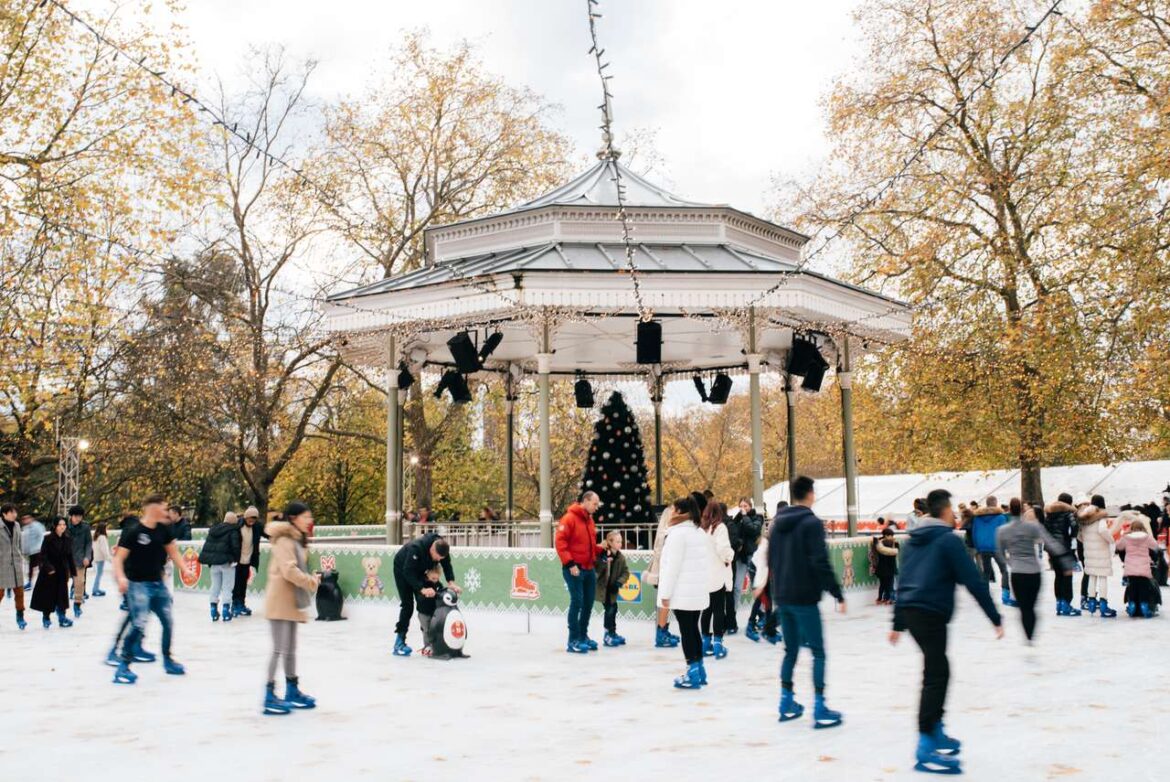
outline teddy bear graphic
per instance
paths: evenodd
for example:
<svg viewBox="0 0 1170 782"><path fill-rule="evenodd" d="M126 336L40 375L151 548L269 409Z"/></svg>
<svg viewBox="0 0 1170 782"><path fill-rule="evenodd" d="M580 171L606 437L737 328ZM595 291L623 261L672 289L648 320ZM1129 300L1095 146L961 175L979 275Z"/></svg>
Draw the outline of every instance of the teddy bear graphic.
<svg viewBox="0 0 1170 782"><path fill-rule="evenodd" d="M853 562L854 551L851 549L843 549L841 552L843 564L842 584L843 588L849 588L855 585L855 578Z"/></svg>
<svg viewBox="0 0 1170 782"><path fill-rule="evenodd" d="M377 557L364 557L361 561L364 570L366 574L361 584L359 592L362 597L378 597L382 595L384 586L383 581L378 577L378 573L381 563L381 559Z"/></svg>

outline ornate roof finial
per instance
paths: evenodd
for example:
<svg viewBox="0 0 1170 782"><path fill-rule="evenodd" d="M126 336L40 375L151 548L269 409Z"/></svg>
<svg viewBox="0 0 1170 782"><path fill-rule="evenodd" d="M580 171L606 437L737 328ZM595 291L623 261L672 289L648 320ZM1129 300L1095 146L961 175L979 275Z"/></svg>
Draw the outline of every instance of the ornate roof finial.
<svg viewBox="0 0 1170 782"><path fill-rule="evenodd" d="M603 146L597 151L596 155L599 160L611 160L615 161L622 155L621 151L615 148L612 149L607 145L603 143Z"/></svg>

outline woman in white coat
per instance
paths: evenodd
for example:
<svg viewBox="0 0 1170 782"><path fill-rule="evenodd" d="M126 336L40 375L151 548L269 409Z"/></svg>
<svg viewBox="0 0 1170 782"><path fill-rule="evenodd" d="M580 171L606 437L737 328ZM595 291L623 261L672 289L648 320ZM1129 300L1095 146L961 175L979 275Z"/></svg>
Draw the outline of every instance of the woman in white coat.
<svg viewBox="0 0 1170 782"><path fill-rule="evenodd" d="M730 543L729 532L726 523L726 505L711 500L704 511L701 526L708 536L711 544L711 574L709 583L710 599L708 608L702 612L701 619L703 654L720 660L728 655L722 641L727 622L728 595L733 587L734 571L733 567L734 551Z"/></svg>
<svg viewBox="0 0 1170 782"><path fill-rule="evenodd" d="M683 497L673 503L673 525L662 549L657 597L660 608L673 610L679 625L682 649L688 666L687 671L673 681L676 687L684 689L697 689L706 683L706 673L703 666L703 653L699 625L701 612L709 606L712 553L711 538L699 527L697 506L691 497Z"/></svg>
<svg viewBox="0 0 1170 782"><path fill-rule="evenodd" d="M1104 497L1095 494L1090 504L1077 511L1078 537L1082 544L1084 557L1084 572L1088 578L1087 599L1084 606L1091 613L1095 613L1099 607L1101 618L1116 618L1117 612L1108 605L1108 584L1113 572L1112 550L1116 536L1120 531L1121 525L1120 518L1111 525L1107 522L1108 515L1106 511Z"/></svg>

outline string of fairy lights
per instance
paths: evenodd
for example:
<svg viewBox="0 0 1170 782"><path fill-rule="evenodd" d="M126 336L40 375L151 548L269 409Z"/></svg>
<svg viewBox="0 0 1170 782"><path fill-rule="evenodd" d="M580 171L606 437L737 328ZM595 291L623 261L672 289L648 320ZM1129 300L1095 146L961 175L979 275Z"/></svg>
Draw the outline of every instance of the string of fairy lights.
<svg viewBox="0 0 1170 782"><path fill-rule="evenodd" d="M37 8L52 5L122 59L167 87L173 99L192 106L212 123L244 145L242 156L254 154L295 177L326 207L336 214L341 207L351 209L326 188L322 187L297 166L274 153L195 94L150 65L144 57L136 57L59 0L42 0ZM976 94L990 85L1014 53L1027 44L1033 35L1051 16L1060 15L1061 0L1054 0L1036 23L1028 25L1024 34L998 58L990 73L959 99L954 107L881 186L850 210L833 231L813 251L803 254L797 265L775 284L758 294L744 308L754 307L801 275L808 264L844 233L853 222L889 192L926 154L933 143L957 118ZM635 255L634 228L626 204L626 189L617 160L620 153L615 149L610 66L599 38L598 22L602 17L599 0L586 0L591 45L587 53L594 59L602 94L600 108L603 147L598 156L610 162L617 198L616 219L620 222L626 263L625 270L630 277L639 318L649 321L654 314L645 301ZM824 323L800 322L800 330L846 335L860 325L899 312L913 312L929 306L925 301L910 305L899 304L849 320ZM543 308L531 306L465 273L454 263L444 265L453 277L466 282L482 292L502 299L523 318L540 319L549 317ZM360 306L351 301L335 300L272 288L275 292L320 304L326 303L377 316L389 327L420 327L420 320ZM115 245L135 254L156 259L162 258L158 253L109 237L101 236L70 226L53 224L43 216L15 210L19 214L47 221L52 227L94 240ZM129 315L135 310L101 301L96 305Z"/></svg>
<svg viewBox="0 0 1170 782"><path fill-rule="evenodd" d="M617 207L616 219L620 221L627 271L631 279L633 294L641 319L646 322L652 319L653 313L644 301L635 256L632 227L625 201L625 184L622 179L620 167L617 162L619 154L615 148L613 134L612 93L608 85L613 76L605 74L611 63L602 60L606 51L599 44L597 22L603 16L598 12L599 0L586 0L591 46L588 52L594 58L602 93L602 101L599 107L602 119L601 125L603 148L599 154L604 160L609 162L616 193Z"/></svg>

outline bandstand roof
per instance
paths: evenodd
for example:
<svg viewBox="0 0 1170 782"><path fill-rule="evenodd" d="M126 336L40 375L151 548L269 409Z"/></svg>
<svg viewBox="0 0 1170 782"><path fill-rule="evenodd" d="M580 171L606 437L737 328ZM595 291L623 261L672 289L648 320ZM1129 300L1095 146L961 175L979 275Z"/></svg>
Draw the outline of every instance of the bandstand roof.
<svg viewBox="0 0 1170 782"><path fill-rule="evenodd" d="M650 367L635 364L635 326L639 315L617 212L616 176L620 176L629 220L634 229L633 255L643 302L663 325L663 370L665 374L746 367L747 331L754 322L757 350L766 363L778 364L795 331L856 337L855 354L867 341L896 342L908 337L909 316L902 302L798 267L801 249L809 237L729 207L684 201L607 158L551 193L502 213L426 230L424 268L330 296L325 308L325 329L337 336L351 360L385 366L387 335L395 334L398 356L417 366L452 366L446 340L459 331L501 330L505 338L486 363L488 370L506 370L510 363L532 370L547 326L554 374L645 375Z"/></svg>

